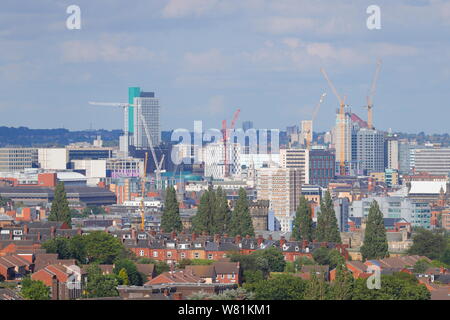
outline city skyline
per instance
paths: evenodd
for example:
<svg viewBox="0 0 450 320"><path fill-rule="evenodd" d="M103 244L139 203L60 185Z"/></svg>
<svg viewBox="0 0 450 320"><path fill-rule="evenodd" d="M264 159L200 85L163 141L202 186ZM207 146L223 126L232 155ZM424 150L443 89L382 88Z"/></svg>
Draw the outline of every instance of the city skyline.
<svg viewBox="0 0 450 320"><path fill-rule="evenodd" d="M323 91L328 93L315 121L314 128L317 132L329 131L334 124L335 113L338 103L319 71L320 67L324 67L340 93L347 96L347 102L362 119L367 120L366 97L378 57L383 61L374 102L374 124L377 129L410 132L445 133L446 129L445 117L436 117L444 110L448 95L446 88L450 75L450 67L446 65L450 52L450 47L443 41L449 34L450 5L444 1L376 1L381 9L381 30L368 30L366 25L368 1L352 1L334 4L331 11L326 1L317 1L312 5L306 1L233 1L175 0L159 2L137 1L131 6L115 1L101 3L77 2L81 9L81 30L67 30L66 25L68 1L27 1L26 9L13 1L4 1L0 40L4 49L0 55L2 74L0 78L0 108L6 116L3 125L16 127L85 129L90 128L122 129L122 112L118 109L91 107L87 101L127 102L127 87L138 86L157 94L161 107L161 129L192 128L194 120L203 120L206 127L220 128L221 119L230 119L237 108L241 109L240 121L251 120L257 128L284 128L310 118L314 107Z"/></svg>

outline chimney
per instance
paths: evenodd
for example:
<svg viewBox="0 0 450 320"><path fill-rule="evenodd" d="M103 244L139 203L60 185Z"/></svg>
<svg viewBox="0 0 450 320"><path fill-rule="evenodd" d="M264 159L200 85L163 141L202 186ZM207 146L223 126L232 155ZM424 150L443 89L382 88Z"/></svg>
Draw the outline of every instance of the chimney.
<svg viewBox="0 0 450 320"><path fill-rule="evenodd" d="M51 237L53 240L56 236L56 229L53 225L51 228Z"/></svg>
<svg viewBox="0 0 450 320"><path fill-rule="evenodd" d="M41 235L39 231L37 234L37 240L40 241L41 239Z"/></svg>
<svg viewBox="0 0 450 320"><path fill-rule="evenodd" d="M182 300L183 298L183 296L181 292L175 292L173 295L173 300Z"/></svg>
<svg viewBox="0 0 450 320"><path fill-rule="evenodd" d="M225 233L224 236L224 238L228 238L229 237L228 233Z"/></svg>
<svg viewBox="0 0 450 320"><path fill-rule="evenodd" d="M220 243L220 234L215 234L214 237L214 242L216 243Z"/></svg>
<svg viewBox="0 0 450 320"><path fill-rule="evenodd" d="M268 240L273 240L272 234L269 234Z"/></svg>
<svg viewBox="0 0 450 320"><path fill-rule="evenodd" d="M241 242L241 236L240 235L236 235L235 239L235 243L238 244Z"/></svg>
<svg viewBox="0 0 450 320"><path fill-rule="evenodd" d="M286 242L285 238L286 237L282 236L280 238L280 247L283 247Z"/></svg>
<svg viewBox="0 0 450 320"><path fill-rule="evenodd" d="M193 240L194 242L197 238L197 235L194 231L191 235L192 242Z"/></svg>
<svg viewBox="0 0 450 320"><path fill-rule="evenodd" d="M261 245L264 241L264 239L262 235L259 235L258 238L257 242L259 247L260 245L261 247Z"/></svg>
<svg viewBox="0 0 450 320"><path fill-rule="evenodd" d="M177 233L174 231L172 231L171 234L171 239L176 240L177 236Z"/></svg>
<svg viewBox="0 0 450 320"><path fill-rule="evenodd" d="M308 240L303 240L302 243L302 248L306 248L307 247L309 243Z"/></svg>
<svg viewBox="0 0 450 320"><path fill-rule="evenodd" d="M137 237L137 233L136 229L133 228L131 231L131 239L135 240Z"/></svg>

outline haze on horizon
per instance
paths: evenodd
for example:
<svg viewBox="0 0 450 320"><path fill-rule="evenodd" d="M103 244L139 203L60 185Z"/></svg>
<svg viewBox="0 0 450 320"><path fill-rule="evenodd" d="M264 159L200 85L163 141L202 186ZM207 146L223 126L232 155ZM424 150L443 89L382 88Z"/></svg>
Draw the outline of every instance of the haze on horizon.
<svg viewBox="0 0 450 320"><path fill-rule="evenodd" d="M67 8L73 1L45 0L3 0L0 12L0 107L3 116L1 126L26 126L32 128L65 128L78 131L89 128L121 129L123 121L121 109L90 106L87 101L126 102L128 86L138 86L147 91L154 91L160 100L162 130L184 128L192 130L194 120L203 120L205 128L220 127L222 119L230 121L235 110L241 108L238 125L244 120L252 120L257 128L284 128L310 118L322 92L328 92L314 124L314 131L328 131L334 124L337 101L319 70L323 65L342 96L347 95L347 102L361 118L366 119L366 97L378 58L383 60L374 103L374 124L378 129L408 132L447 133L450 68L450 2L443 0L374 0L342 0L332 2L325 0L166 0L162 1L79 0L76 4L81 8L82 30L66 29ZM368 30L366 26L366 8L373 3L381 7L381 30Z"/></svg>

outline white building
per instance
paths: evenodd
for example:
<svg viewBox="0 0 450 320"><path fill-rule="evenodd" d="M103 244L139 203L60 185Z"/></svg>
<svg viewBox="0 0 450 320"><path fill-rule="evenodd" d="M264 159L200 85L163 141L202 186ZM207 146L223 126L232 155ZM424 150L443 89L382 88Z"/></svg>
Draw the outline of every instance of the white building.
<svg viewBox="0 0 450 320"><path fill-rule="evenodd" d="M302 184L309 184L309 150L303 149L289 148L291 149L280 149L280 168L289 168L296 169L300 170L301 174L301 180Z"/></svg>
<svg viewBox="0 0 450 320"><path fill-rule="evenodd" d="M270 204L269 210L274 212L275 219L276 219L281 227L281 231L288 232L292 231L292 223L297 207L298 207L301 194L302 178L301 169L277 168L261 168L257 170L257 200L269 200Z"/></svg>
<svg viewBox="0 0 450 320"><path fill-rule="evenodd" d="M87 179L87 185L91 186L95 186L99 183L102 178L106 178L106 165L107 159L101 160L72 160L74 170L83 170Z"/></svg>
<svg viewBox="0 0 450 320"><path fill-rule="evenodd" d="M68 151L64 148L39 148L38 151L38 160L40 168L47 170L64 170L67 168L68 158Z"/></svg>
<svg viewBox="0 0 450 320"><path fill-rule="evenodd" d="M225 178L225 148L223 143L220 142L216 143L210 143L206 145L203 149L203 158L205 165L205 177L211 177L214 179L221 179ZM236 143L228 143L227 146L227 163L229 170L229 175L232 176L241 174L240 160L241 150L241 145Z"/></svg>
<svg viewBox="0 0 450 320"><path fill-rule="evenodd" d="M141 119L141 115L143 116L151 138L153 146L156 146L160 144L161 135L160 126L160 110L159 99L155 97L153 92L141 92L139 97L134 97L134 124L133 145L137 148L149 148L149 145L143 123Z"/></svg>

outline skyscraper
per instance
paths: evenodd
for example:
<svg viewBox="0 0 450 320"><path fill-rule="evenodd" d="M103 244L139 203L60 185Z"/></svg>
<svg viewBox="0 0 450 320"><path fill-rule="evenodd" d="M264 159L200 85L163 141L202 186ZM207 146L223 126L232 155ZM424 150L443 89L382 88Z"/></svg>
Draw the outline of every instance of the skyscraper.
<svg viewBox="0 0 450 320"><path fill-rule="evenodd" d="M361 168L364 173L377 172L384 171L385 168L384 163L384 150L384 134L377 130L363 128L358 131L357 136L357 161L361 164Z"/></svg>
<svg viewBox="0 0 450 320"><path fill-rule="evenodd" d="M146 149L150 147L143 122L145 123L153 145L156 146L160 144L161 137L160 124L160 110L159 99L155 98L154 92L148 92L140 91L138 95L132 90L130 97L133 99L133 106L130 106L129 111L129 116L134 120L129 119L129 133L133 136L132 145L139 149ZM137 88L129 88L131 89L135 89Z"/></svg>

